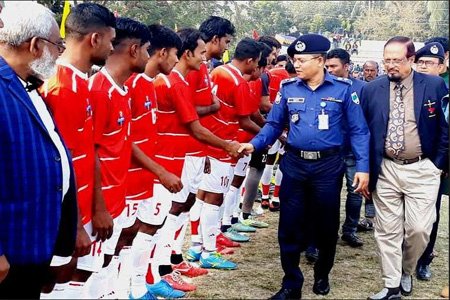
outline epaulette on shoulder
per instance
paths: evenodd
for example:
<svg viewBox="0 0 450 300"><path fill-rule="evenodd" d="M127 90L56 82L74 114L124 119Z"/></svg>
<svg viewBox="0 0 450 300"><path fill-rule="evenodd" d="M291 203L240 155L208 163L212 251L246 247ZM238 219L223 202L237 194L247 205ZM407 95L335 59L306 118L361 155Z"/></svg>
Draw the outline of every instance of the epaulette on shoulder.
<svg viewBox="0 0 450 300"><path fill-rule="evenodd" d="M350 85L352 85L352 81L350 79L341 77L335 77L335 80L346 83Z"/></svg>
<svg viewBox="0 0 450 300"><path fill-rule="evenodd" d="M281 85L284 85L297 81L297 78L287 78L289 79L285 79L281 81Z"/></svg>

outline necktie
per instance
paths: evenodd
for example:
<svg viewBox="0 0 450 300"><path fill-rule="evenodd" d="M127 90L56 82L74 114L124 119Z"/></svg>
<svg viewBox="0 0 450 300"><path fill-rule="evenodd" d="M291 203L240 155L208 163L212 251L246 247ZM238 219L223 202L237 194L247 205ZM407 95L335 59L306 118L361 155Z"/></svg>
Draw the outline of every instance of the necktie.
<svg viewBox="0 0 450 300"><path fill-rule="evenodd" d="M386 144L386 149L395 156L397 157L400 151L404 150L405 145L404 134L405 110L404 106L403 99L402 91L404 87L401 83L397 83L394 89L395 91L395 97L393 105L393 109L390 111L390 117L391 121L389 125L388 132L388 136Z"/></svg>

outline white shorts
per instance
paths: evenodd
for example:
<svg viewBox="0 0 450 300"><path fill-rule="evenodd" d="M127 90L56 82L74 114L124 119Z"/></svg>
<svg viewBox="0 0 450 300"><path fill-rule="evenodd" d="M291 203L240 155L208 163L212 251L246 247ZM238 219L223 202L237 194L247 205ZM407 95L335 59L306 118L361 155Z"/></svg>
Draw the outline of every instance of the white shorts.
<svg viewBox="0 0 450 300"><path fill-rule="evenodd" d="M136 219L136 215L138 208L138 207L142 201L149 200L147 199L143 200L143 199L136 200L132 200L126 199L126 205L124 211L125 213L122 224L122 228L128 228L134 225Z"/></svg>
<svg viewBox="0 0 450 300"><path fill-rule="evenodd" d="M185 203L190 192L191 193L196 194L198 190L204 171L205 157L186 156L184 162L181 176L181 180L183 185L183 189L178 193L174 194L173 199L174 202Z"/></svg>
<svg viewBox="0 0 450 300"><path fill-rule="evenodd" d="M50 265L52 267L57 267L61 266L66 265L71 262L72 256L65 257L59 256L54 255L52 258Z"/></svg>
<svg viewBox="0 0 450 300"><path fill-rule="evenodd" d="M102 267L104 260L104 254L113 255L119 238L122 230L122 226L126 215L126 209L124 209L122 213L117 217L113 219L113 233L110 239L109 239L104 242L98 241L94 241L91 247L91 251L88 255L78 258L77 269L93 272L98 272ZM92 224L91 226L88 233L92 232Z"/></svg>
<svg viewBox="0 0 450 300"><path fill-rule="evenodd" d="M215 193L224 194L228 192L232 177L230 176L231 172L231 164L227 162L223 162L213 158L209 157L210 164L210 168L211 172L209 173L203 173L202 180L200 184L199 189L207 192Z"/></svg>
<svg viewBox="0 0 450 300"><path fill-rule="evenodd" d="M72 256L65 257L57 256L53 256L51 261L50 266L55 267L57 267L62 266L67 264L71 261L72 257ZM91 242L95 242L96 238L96 236L92 236L92 221L90 221L83 226L85 230L90 238Z"/></svg>
<svg viewBox="0 0 450 300"><path fill-rule="evenodd" d="M275 154L283 147L280 141L277 139L273 145L272 145L268 151L268 155L271 155Z"/></svg>
<svg viewBox="0 0 450 300"><path fill-rule="evenodd" d="M91 246L91 250L89 254L82 257L79 257L77 263L77 269L78 269L94 273L95 272L99 272L101 269L103 265L104 260L103 251L103 242L99 241L94 241Z"/></svg>
<svg viewBox="0 0 450 300"><path fill-rule="evenodd" d="M246 175L246 171L249 166L250 161L251 159L251 155L247 155L249 156L245 156L239 159L234 168L234 175L245 177Z"/></svg>
<svg viewBox="0 0 450 300"><path fill-rule="evenodd" d="M150 198L151 199L142 200L137 209L136 217L142 222L146 224L153 225L162 225L171 208L174 194L169 192L162 184L155 183L154 188L154 197Z"/></svg>

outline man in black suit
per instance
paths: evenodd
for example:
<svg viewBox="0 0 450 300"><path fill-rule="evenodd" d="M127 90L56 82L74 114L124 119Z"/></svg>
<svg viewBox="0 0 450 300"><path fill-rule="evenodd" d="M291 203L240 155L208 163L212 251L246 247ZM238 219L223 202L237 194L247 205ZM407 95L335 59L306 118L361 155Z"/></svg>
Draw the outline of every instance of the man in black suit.
<svg viewBox="0 0 450 300"><path fill-rule="evenodd" d="M370 188L376 209L375 225L375 236L381 259L384 288L368 299L400 299L400 292L404 295L410 295L412 291L412 276L419 258L427 245L432 227L436 217L435 205L442 171L446 171L448 167L448 129L441 107L441 99L448 93L442 78L414 72L412 68L415 52L414 44L408 37L393 37L385 43L383 61L387 74L367 84L362 91L361 101L371 135L370 156Z"/></svg>

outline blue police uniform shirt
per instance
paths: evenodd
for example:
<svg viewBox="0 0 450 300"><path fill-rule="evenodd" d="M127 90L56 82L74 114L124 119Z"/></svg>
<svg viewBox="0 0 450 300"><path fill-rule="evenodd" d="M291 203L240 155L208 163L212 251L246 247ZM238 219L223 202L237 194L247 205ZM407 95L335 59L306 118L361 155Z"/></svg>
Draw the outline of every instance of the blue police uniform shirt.
<svg viewBox="0 0 450 300"><path fill-rule="evenodd" d="M299 78L288 79L283 82L278 95L270 112L266 123L258 135L253 138L250 142L257 151L262 150L265 146L270 145L279 137L285 127L285 123L289 123L289 131L287 142L293 148L309 151L319 151L342 146L344 141L343 128L343 117L347 120L353 153L356 157L356 172L369 172L369 140L370 134L357 96L352 94L351 85L348 79L341 79L331 75L325 70L324 82L314 91ZM319 129L319 116L323 111L328 117L329 129Z"/></svg>

